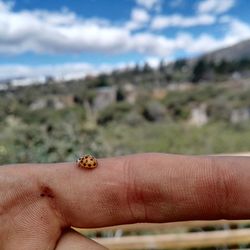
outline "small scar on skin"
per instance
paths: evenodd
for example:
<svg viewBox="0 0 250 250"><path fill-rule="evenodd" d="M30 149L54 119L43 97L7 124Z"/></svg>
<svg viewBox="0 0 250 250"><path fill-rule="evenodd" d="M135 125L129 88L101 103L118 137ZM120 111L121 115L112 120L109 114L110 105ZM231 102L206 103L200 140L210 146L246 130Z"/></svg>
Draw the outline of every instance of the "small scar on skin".
<svg viewBox="0 0 250 250"><path fill-rule="evenodd" d="M46 186L42 186L41 189L40 197L43 197L54 198L54 196L53 192L50 188Z"/></svg>

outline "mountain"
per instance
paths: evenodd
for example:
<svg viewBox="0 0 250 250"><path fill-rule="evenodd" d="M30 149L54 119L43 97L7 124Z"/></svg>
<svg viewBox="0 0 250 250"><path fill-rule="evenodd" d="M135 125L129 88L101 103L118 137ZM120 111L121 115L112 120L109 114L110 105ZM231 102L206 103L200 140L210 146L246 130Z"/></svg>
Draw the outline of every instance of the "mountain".
<svg viewBox="0 0 250 250"><path fill-rule="evenodd" d="M211 61L218 62L222 60L229 61L237 61L243 59L250 59L250 39L238 43L232 46L221 49L215 51L204 55L203 58L209 60L207 61Z"/></svg>

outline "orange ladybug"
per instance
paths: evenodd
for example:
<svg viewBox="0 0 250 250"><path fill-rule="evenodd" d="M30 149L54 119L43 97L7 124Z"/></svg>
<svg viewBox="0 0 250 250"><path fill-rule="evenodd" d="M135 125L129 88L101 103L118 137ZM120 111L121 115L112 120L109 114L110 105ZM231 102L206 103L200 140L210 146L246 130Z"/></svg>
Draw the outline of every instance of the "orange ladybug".
<svg viewBox="0 0 250 250"><path fill-rule="evenodd" d="M77 163L78 167L83 168L92 169L97 167L98 166L98 162L97 162L96 158L90 155L86 155L82 157L80 157L77 161Z"/></svg>

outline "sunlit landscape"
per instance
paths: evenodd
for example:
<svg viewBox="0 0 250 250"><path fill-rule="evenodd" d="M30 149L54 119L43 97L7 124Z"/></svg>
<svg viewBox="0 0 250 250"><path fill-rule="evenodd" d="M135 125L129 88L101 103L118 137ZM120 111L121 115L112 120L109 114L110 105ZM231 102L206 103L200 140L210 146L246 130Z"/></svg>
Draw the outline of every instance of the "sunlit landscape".
<svg viewBox="0 0 250 250"><path fill-rule="evenodd" d="M109 1L95 0L84 3L80 1L56 3L33 1L8 2L0 0L0 164L70 162L74 161L84 152L100 157L118 156L142 152L157 152L194 155L250 153L250 20L248 15L250 2L246 0L205 0L195 1L133 0ZM114 249L142 249L138 247L125 248L127 237L138 236L139 246L145 249L225 249L249 247L250 237L241 241L239 237L229 242L224 234L240 227L239 235L248 233L249 221L232 222L218 221L216 222L187 222L183 224L143 225L125 226L107 229L81 230L82 233ZM218 239L205 244L199 237L209 238L209 231L218 232ZM148 246L145 242L151 242L150 235L158 236L155 247ZM175 237L181 237L184 243L193 237L195 242L182 246ZM112 240L122 239L117 247ZM195 233L202 233L197 239ZM157 246L161 240L166 243Z"/></svg>

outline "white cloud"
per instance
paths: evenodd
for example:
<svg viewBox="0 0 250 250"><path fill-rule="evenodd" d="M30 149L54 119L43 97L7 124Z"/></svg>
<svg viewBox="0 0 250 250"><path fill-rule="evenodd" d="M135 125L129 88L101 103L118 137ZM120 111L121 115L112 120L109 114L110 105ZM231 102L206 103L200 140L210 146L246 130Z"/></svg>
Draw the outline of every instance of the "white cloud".
<svg viewBox="0 0 250 250"><path fill-rule="evenodd" d="M161 0L136 0L136 2L137 4L142 6L148 9L150 9L155 8L153 7L159 8L161 4Z"/></svg>
<svg viewBox="0 0 250 250"><path fill-rule="evenodd" d="M235 5L235 0L202 0L197 6L197 11L200 13L214 13L218 14L226 12L230 9Z"/></svg>
<svg viewBox="0 0 250 250"><path fill-rule="evenodd" d="M233 18L227 18L221 21L227 22L227 31L226 35L222 38L221 39L217 38L215 38L207 34L202 34L202 35L198 37L198 39L193 38L194 44L187 48L187 51L193 53L193 52L198 53L202 53L229 46L233 45L241 41L246 39L250 39L250 26L247 24L237 19Z"/></svg>
<svg viewBox="0 0 250 250"><path fill-rule="evenodd" d="M147 58L151 58L150 62L156 62L155 58L173 58L176 52L183 51L187 54L194 53L201 53L209 51L236 43L244 39L250 38L250 25L232 17L224 16L219 18L221 24L225 29L223 38L216 38L206 33L196 36L189 33L178 33L173 37L156 34L152 31L136 31L136 29L143 27L148 27L150 19L148 12L144 9L138 8L134 9L131 14L131 20L119 25L115 25L106 20L96 18L88 19L81 18L72 12L65 10L59 12L39 11L21 11L17 12L12 9L11 5L5 3L0 0L0 54L20 54L25 52L29 52L45 54L52 53L70 54L87 52L113 54L132 53L139 53L143 55ZM88 64L63 64L63 65L36 67L29 67L20 65L12 66L8 65L4 66L0 66L0 79L7 76L38 75L64 74L83 75L113 68L113 66L107 65L95 66ZM157 29L161 29L167 27L189 27L197 25L208 25L214 23L216 18L210 14L200 14L193 17L184 17L179 15L163 16L156 16L151 24L152 28Z"/></svg>
<svg viewBox="0 0 250 250"><path fill-rule="evenodd" d="M23 65L18 64L14 65L2 65L0 68L0 81L13 80L15 81L16 85L26 85L31 84L36 82L43 83L46 81L46 77L52 77L56 80L65 80L78 79L83 78L87 76L93 76L97 75L101 73L110 73L114 70L119 70L121 71L130 68L132 68L136 65L135 62L122 62L115 64L103 64L97 65L86 63L70 63L66 64L46 65L37 66ZM1 83L0 88L1 90Z"/></svg>
<svg viewBox="0 0 250 250"><path fill-rule="evenodd" d="M196 16L190 17L186 17L176 14L177 15L166 16L160 15L155 17L152 22L151 24L151 28L154 29L161 29L169 27L189 27L201 25L210 25L215 23L216 22L216 18L212 15L204 14Z"/></svg>
<svg viewBox="0 0 250 250"><path fill-rule="evenodd" d="M136 8L132 10L131 15L131 19L124 25L125 30L131 31L140 29L144 27L149 22L150 18L149 14L148 13L145 9L140 8Z"/></svg>
<svg viewBox="0 0 250 250"><path fill-rule="evenodd" d="M87 73L89 74L94 73L96 69L95 68L94 66L86 63L76 63L74 64L68 64L52 65L38 66L16 65L4 65L0 67L0 79L5 79L11 76L11 78L29 77L32 78L46 76L50 76L59 77L69 75L78 75L82 77L84 77Z"/></svg>
<svg viewBox="0 0 250 250"><path fill-rule="evenodd" d="M2 65L0 68L0 80L9 79L15 79L21 78L20 82L23 82L22 78L30 78L32 82L34 80L39 79L43 80L47 76L51 76L58 80L63 79L73 79L82 78L88 75L95 75L101 73L108 73L115 69L123 70L124 69L135 65L131 62L129 63L119 63L114 65L108 64L102 64L98 66L92 64L86 63L74 63L51 65L34 66L24 65Z"/></svg>
<svg viewBox="0 0 250 250"><path fill-rule="evenodd" d="M149 65L149 66L156 69L160 64L161 60L159 57L149 57L145 60Z"/></svg>
<svg viewBox="0 0 250 250"><path fill-rule="evenodd" d="M172 38L162 35L158 35L151 32L131 32L132 28L128 29L128 23L117 26L110 24L107 20L95 19L87 19L79 18L76 14L66 10L60 12L36 11L26 11L14 12L9 4L7 5L0 1L1 5L0 22L0 53L5 54L18 54L26 52L43 53L64 53L76 54L84 52L104 53L108 54L134 52L143 54L147 56L171 56L179 50L190 51L206 51L207 49L219 47L223 44L227 45L231 41L237 41L248 36L248 25L236 20L227 24L229 27L223 39L216 39L208 34L195 37L189 34L177 34L177 36ZM179 15L165 16L158 16L153 20L152 27L156 29L171 26L188 27L198 25L206 25L211 24L215 21L213 16L204 14L193 17L184 17ZM130 25L134 25L134 29L147 24L149 17L148 13L144 10L137 8L132 11ZM242 31L244 32L237 32L236 27ZM195 47L195 49L190 49L190 47Z"/></svg>
<svg viewBox="0 0 250 250"><path fill-rule="evenodd" d="M229 28L228 31L227 36L227 40L231 42L229 43L236 43L246 39L249 39L250 37L250 25L239 20L234 18L231 18L231 21L229 18L228 23Z"/></svg>
<svg viewBox="0 0 250 250"><path fill-rule="evenodd" d="M170 50L166 48L173 42L163 37L150 34L141 33L133 34L128 30L121 26L113 26L103 20L94 19L88 20L81 19L71 12L60 12L26 11L16 12L9 10L0 14L0 53L15 54L27 52L43 53L78 53L85 52L117 53L133 52L154 54L159 53L169 54ZM137 9L132 14L132 21L140 25L148 19L147 12ZM160 51L159 45L163 47L164 52Z"/></svg>
<svg viewBox="0 0 250 250"><path fill-rule="evenodd" d="M132 20L133 20L140 23L144 23L149 21L150 17L148 13L144 9L136 8L132 10L132 15L131 13Z"/></svg>
<svg viewBox="0 0 250 250"><path fill-rule="evenodd" d="M119 27L110 26L108 22L104 20L94 19L89 19L87 20L81 19L71 12L26 11L15 12L10 9L0 12L0 53L11 53L15 54L30 51L38 53L77 53L87 51L113 53L127 51L124 43L129 37L129 33Z"/></svg>
<svg viewBox="0 0 250 250"><path fill-rule="evenodd" d="M195 37L188 33L179 33L176 37L171 39L163 36L156 35L149 33L140 33L130 37L133 40L130 44L127 40L127 46L129 51L135 51L147 55L145 60L153 67L156 67L162 57L166 61L174 60L173 55L176 51L182 50L187 53L193 53L198 54L211 51L223 47L232 45L242 40L250 38L250 26L247 24L237 19L230 17L223 17L221 21L225 23L228 31L224 37L220 39L205 33L199 36ZM78 63L54 65L36 66L12 65L4 65L0 66L0 80L12 77L30 77L53 76L58 79L62 78L66 79L79 78L90 74L94 75L103 72L110 72L114 69L123 69L130 66L132 67L135 63L131 62L129 63L121 63L114 65L103 64L98 66L86 63Z"/></svg>

